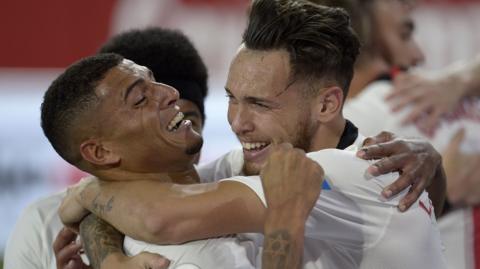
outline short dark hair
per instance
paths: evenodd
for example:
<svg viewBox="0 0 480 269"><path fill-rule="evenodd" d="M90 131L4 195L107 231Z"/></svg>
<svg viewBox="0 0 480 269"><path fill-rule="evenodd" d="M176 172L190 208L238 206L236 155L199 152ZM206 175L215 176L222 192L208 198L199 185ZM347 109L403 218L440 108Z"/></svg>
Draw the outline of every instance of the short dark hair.
<svg viewBox="0 0 480 269"><path fill-rule="evenodd" d="M360 44L356 35L350 25L350 19L346 12L338 8L331 8L314 4L307 1L297 0L255 0L250 10L248 24L243 36L243 41L247 49L260 50L267 50L284 49L288 51L294 78L333 80L342 87L346 98L353 73L353 67L359 51Z"/></svg>
<svg viewBox="0 0 480 269"><path fill-rule="evenodd" d="M159 82L167 84L179 90L180 98L189 100L197 105L202 115L203 121L205 120L204 104L204 100L208 92L208 87L207 82L208 78L207 69L202 59L190 40L180 31L152 27L141 30L132 30L116 35L100 48L99 53L116 53L140 65L146 66L153 72L155 79Z"/></svg>
<svg viewBox="0 0 480 269"><path fill-rule="evenodd" d="M74 165L78 165L79 161L82 159L77 141L73 140L72 135L74 131L73 127L79 123L77 121L83 117L87 111L97 104L98 100L95 92L95 88L100 80L102 80L110 69L120 64L123 59L120 55L112 54L103 54L85 58L68 67L60 76L53 81L44 95L43 102L41 106L41 125L45 135L59 155L68 162Z"/></svg>

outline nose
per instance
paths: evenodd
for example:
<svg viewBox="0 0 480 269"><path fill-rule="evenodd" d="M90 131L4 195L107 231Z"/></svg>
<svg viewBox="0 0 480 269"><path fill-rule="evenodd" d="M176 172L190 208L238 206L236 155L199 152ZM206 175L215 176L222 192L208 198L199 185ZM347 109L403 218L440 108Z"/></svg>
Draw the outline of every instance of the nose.
<svg viewBox="0 0 480 269"><path fill-rule="evenodd" d="M240 104L229 104L228 111L228 120L232 130L236 135L245 135L254 130L254 125L252 119L253 115L251 114L254 112L249 111L249 109L244 106Z"/></svg>
<svg viewBox="0 0 480 269"><path fill-rule="evenodd" d="M152 99L158 102L161 108L167 108L172 106L175 105L179 98L179 92L174 88L168 85L160 83L157 83L154 90L152 95Z"/></svg>
<svg viewBox="0 0 480 269"><path fill-rule="evenodd" d="M425 60L425 56L422 50L419 45L415 42L413 42L411 49L412 61L411 63L413 67L423 63Z"/></svg>

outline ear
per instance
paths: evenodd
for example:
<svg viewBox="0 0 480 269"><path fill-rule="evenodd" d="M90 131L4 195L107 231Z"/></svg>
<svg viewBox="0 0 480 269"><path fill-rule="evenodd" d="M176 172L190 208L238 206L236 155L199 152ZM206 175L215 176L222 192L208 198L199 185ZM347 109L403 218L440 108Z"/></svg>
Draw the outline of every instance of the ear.
<svg viewBox="0 0 480 269"><path fill-rule="evenodd" d="M118 164L120 161L120 157L115 154L101 143L94 139L90 139L83 142L80 146L80 151L83 159L90 163L94 165L101 166L108 166Z"/></svg>
<svg viewBox="0 0 480 269"><path fill-rule="evenodd" d="M316 119L323 123L331 121L335 117L341 112L343 104L344 96L343 91L339 86L334 86L325 89L319 93L317 97L315 97L314 111L313 112Z"/></svg>

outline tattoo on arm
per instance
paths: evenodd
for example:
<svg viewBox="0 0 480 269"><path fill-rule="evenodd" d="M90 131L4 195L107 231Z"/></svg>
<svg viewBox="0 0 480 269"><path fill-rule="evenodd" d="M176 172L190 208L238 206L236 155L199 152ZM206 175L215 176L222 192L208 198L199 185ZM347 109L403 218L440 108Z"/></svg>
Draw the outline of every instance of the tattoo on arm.
<svg viewBox="0 0 480 269"><path fill-rule="evenodd" d="M286 230L278 230L273 232L272 232L265 235L264 248L263 253L262 268L269 269L280 269L287 268L291 269L296 268L301 268L301 262L303 255L303 243L299 250L289 232Z"/></svg>
<svg viewBox="0 0 480 269"><path fill-rule="evenodd" d="M98 193L96 197L93 199L92 204L92 212L101 217L112 210L114 201L114 196L112 196L105 202L100 201L100 193Z"/></svg>
<svg viewBox="0 0 480 269"><path fill-rule="evenodd" d="M90 214L80 223L80 234L83 241L85 251L89 259L91 267L95 269L100 269L101 264L108 255L114 253L123 253L123 243L124 235L119 232L113 227L111 225L92 214Z"/></svg>

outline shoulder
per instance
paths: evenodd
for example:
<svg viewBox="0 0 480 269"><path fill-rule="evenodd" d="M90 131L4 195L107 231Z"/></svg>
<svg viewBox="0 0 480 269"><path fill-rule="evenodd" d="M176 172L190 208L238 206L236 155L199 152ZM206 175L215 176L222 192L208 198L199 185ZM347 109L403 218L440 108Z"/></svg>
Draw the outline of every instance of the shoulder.
<svg viewBox="0 0 480 269"><path fill-rule="evenodd" d="M319 163L325 171L325 179L332 190L342 193L351 199L364 201L366 200L378 203L396 206L403 194L398 195L389 201L382 201L381 194L383 188L394 182L398 177L398 173L391 173L375 177L368 174L366 169L374 162L361 159L355 156L357 147L349 147L347 150L327 149L306 154L307 156Z"/></svg>
<svg viewBox="0 0 480 269"><path fill-rule="evenodd" d="M221 180L220 182L223 183L229 182L230 183L235 183L242 184L249 188L260 200L265 207L267 206L264 192L260 176L236 176L234 177L226 178Z"/></svg>
<svg viewBox="0 0 480 269"><path fill-rule="evenodd" d="M48 225L57 214L57 210L66 194L66 191L63 191L44 198L40 199L26 207L22 213L17 223L17 226L24 223L31 226L41 224Z"/></svg>
<svg viewBox="0 0 480 269"><path fill-rule="evenodd" d="M5 254L5 266L10 269L9 264L16 265L10 268L40 268L49 267L54 264L53 253L51 246L55 237L62 227L60 220L57 213L57 210L66 192L61 192L36 201L26 207L19 218L11 235L7 243Z"/></svg>
<svg viewBox="0 0 480 269"><path fill-rule="evenodd" d="M388 126L387 121L391 119L393 115L389 106L383 99L392 88L391 82L385 81L378 81L370 84L358 95L356 97L346 100L343 110L343 115L354 123L361 130L367 135L374 135L387 128Z"/></svg>
<svg viewBox="0 0 480 269"><path fill-rule="evenodd" d="M66 196L66 190L65 190L58 192L49 196L42 198L29 205L25 210L41 211L41 212L45 211L49 211L52 209L57 209L60 204L65 196Z"/></svg>
<svg viewBox="0 0 480 269"><path fill-rule="evenodd" d="M230 151L219 158L211 162L197 166L197 171L200 177L202 182L206 183L216 181L220 179L227 178L241 174L243 166L243 152L241 148L237 148Z"/></svg>
<svg viewBox="0 0 480 269"><path fill-rule="evenodd" d="M356 97L347 100L346 105L345 103L345 108L348 109L353 106L354 107L358 105L365 104L375 104L380 105L384 103L384 98L393 87L392 83L389 81L375 81L366 86Z"/></svg>

